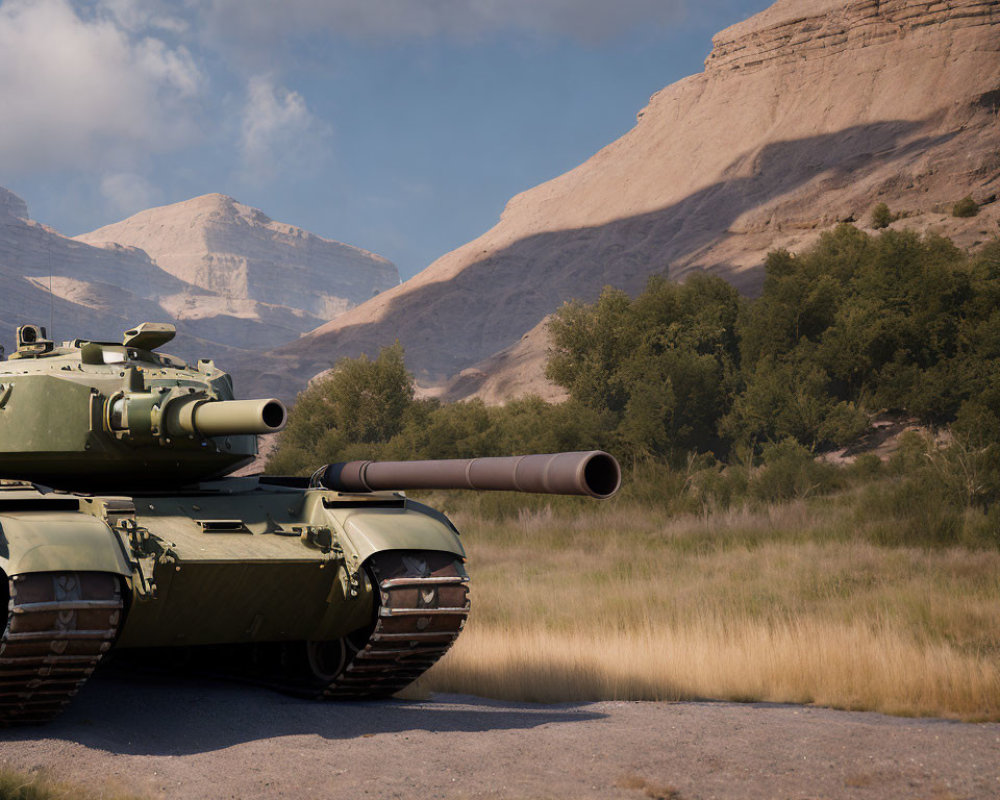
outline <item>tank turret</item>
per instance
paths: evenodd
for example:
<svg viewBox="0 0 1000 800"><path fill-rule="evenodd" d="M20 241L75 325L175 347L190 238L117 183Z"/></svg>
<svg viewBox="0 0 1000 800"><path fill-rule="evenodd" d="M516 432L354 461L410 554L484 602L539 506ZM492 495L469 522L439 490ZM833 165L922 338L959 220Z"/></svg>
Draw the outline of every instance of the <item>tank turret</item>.
<svg viewBox="0 0 1000 800"><path fill-rule="evenodd" d="M126 332L119 343L78 339L57 344L48 338L44 327L26 324L17 329L16 349L0 367L0 477L29 480L55 487L94 490L187 484L223 475L251 460L256 453L256 434L278 432L284 427L287 415L283 404L276 399L234 400L232 378L207 359L193 365L155 350L175 337L174 325L146 322Z"/></svg>

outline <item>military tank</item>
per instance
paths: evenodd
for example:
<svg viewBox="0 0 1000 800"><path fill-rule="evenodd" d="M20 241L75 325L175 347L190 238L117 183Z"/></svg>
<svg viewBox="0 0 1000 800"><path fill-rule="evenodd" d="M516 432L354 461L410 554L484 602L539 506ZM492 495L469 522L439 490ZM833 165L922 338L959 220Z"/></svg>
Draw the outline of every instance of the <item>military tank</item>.
<svg viewBox="0 0 1000 800"><path fill-rule="evenodd" d="M355 462L321 466L312 477L226 477L255 457L257 434L281 431L288 415L278 399L235 400L231 377L207 359L192 364L157 351L175 336L174 326L147 322L125 333L120 343L78 339L56 344L39 325L18 328L16 350L0 366L0 590L8 611L0 646L0 726L46 722L71 700L104 657L186 661L205 671L254 681L294 694L325 700L389 697L434 665L457 638L469 613L468 580L459 532L445 515L404 495L405 489L460 488L612 496L621 482L616 460L601 451L500 458L411 462Z"/></svg>

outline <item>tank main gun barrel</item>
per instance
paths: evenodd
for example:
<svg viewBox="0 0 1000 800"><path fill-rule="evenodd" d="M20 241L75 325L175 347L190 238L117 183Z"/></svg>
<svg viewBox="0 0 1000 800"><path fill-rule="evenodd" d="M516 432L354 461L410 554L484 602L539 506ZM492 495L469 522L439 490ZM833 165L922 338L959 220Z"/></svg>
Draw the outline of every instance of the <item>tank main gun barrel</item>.
<svg viewBox="0 0 1000 800"><path fill-rule="evenodd" d="M168 413L167 430L172 435L199 435L207 437L248 434L264 434L278 432L284 428L287 416L284 405L276 398L245 400L211 400L199 402L179 403L175 413Z"/></svg>
<svg viewBox="0 0 1000 800"><path fill-rule="evenodd" d="M328 489L344 492L365 492L396 489L461 489L580 495L604 499L612 496L621 485L621 471L616 459L602 450L504 457L410 461L357 461L325 465L316 472L315 480Z"/></svg>
<svg viewBox="0 0 1000 800"><path fill-rule="evenodd" d="M151 436L193 436L210 437L276 433L284 428L287 420L287 412L284 405L278 399L219 400L188 394L178 388L177 393L158 401L158 395L148 392L121 394L111 400L108 409L108 425L111 430L126 431L138 439L143 440Z"/></svg>

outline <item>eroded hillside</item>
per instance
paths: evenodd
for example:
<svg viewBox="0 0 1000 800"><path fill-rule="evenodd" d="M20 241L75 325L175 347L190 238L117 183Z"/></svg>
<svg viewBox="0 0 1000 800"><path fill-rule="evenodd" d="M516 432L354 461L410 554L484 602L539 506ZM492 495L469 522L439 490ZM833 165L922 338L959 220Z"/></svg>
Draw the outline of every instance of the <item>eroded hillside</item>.
<svg viewBox="0 0 1000 800"><path fill-rule="evenodd" d="M894 225L941 231L963 246L974 246L997 233L996 195L1000 186L1000 0L954 0L950 2L781 0L767 10L716 35L705 70L661 90L639 114L636 127L574 170L511 199L494 229L441 258L411 280L355 308L245 370L262 390L289 392L342 356L375 351L399 338L421 385L454 398L480 392L493 400L542 385L545 337L537 329L519 346L520 339L566 299L592 300L606 284L637 292L653 272L680 278L694 269L716 272L750 294L759 286L762 258L769 249L807 247L820 231L846 219L865 224L872 207L881 200L907 216ZM960 221L949 214L955 201L969 194L983 206L978 216Z"/></svg>

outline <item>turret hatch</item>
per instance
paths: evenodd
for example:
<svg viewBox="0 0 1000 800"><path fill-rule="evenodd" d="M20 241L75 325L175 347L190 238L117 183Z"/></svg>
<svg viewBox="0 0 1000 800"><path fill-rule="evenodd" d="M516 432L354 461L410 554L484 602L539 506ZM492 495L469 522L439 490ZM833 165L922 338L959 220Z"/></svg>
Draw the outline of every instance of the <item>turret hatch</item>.
<svg viewBox="0 0 1000 800"><path fill-rule="evenodd" d="M174 325L167 323L159 323L145 322L125 332L123 338L123 345L127 347L134 347L142 350L151 351L171 341L176 336L176 330Z"/></svg>

